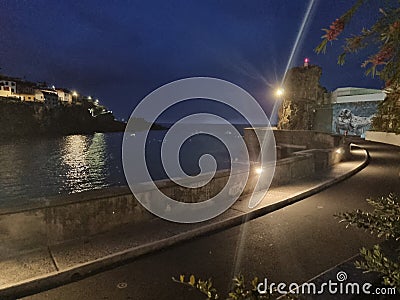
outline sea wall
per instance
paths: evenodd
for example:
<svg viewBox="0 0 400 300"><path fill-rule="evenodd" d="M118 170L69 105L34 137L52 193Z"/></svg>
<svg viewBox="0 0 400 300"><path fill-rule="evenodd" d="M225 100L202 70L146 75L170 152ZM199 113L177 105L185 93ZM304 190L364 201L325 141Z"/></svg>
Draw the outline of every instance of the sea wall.
<svg viewBox="0 0 400 300"><path fill-rule="evenodd" d="M83 238L123 226L129 223L148 221L155 217L145 209L141 205L132 194L128 187L116 187L48 198L29 207L23 207L10 211L4 210L0 212L0 242L2 246L2 257L9 255L20 249L33 248L56 244L64 241ZM277 161L272 186L284 185L295 179L313 175L316 171L326 168L343 158L343 154L338 153L336 146L340 146L340 139L334 136L311 132L290 132L280 131L275 133L277 144L288 148L292 145L302 145L286 157ZM230 175L230 170L222 170L217 172L213 179L203 187L200 180L198 188L185 188L178 186L170 180L157 181L156 185L165 194L176 200L186 202L199 202L210 198L219 193L225 185ZM238 197L244 185L243 195L253 191L260 176L256 171L259 165L255 161L251 167L248 180L244 181L241 171L232 175L234 183L226 192L226 197ZM151 198L155 189L149 188L143 191L140 197L144 199ZM251 130L246 133L248 149L257 147L251 138ZM308 149L309 145L319 149ZM261 189L268 187L261 184Z"/></svg>

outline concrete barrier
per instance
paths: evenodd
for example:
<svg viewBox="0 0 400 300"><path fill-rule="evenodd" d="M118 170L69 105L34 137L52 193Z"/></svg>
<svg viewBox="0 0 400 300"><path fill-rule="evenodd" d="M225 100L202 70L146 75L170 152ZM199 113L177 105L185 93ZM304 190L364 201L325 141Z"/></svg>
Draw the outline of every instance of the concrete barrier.
<svg viewBox="0 0 400 300"><path fill-rule="evenodd" d="M29 207L25 207L11 211L3 211L0 215L0 244L2 248L1 256L7 256L20 249L37 248L62 241L80 238L108 230L127 223L138 222L151 219L152 217L136 200L126 187L114 188L84 192L77 194L48 198L45 204Z"/></svg>
<svg viewBox="0 0 400 300"><path fill-rule="evenodd" d="M393 145L398 146L400 146L400 134L390 133L386 132L368 131L366 131L365 140L370 141L384 143Z"/></svg>
<svg viewBox="0 0 400 300"><path fill-rule="evenodd" d="M345 141L345 136L335 135L327 133L303 130L273 130L278 153L277 158L283 158L288 154L284 153L291 144L292 149L302 147L306 149L336 149L342 147L346 151L349 149L348 145ZM244 133L244 138L248 147L250 160L257 161L259 157L260 147L257 137L257 132L260 132L270 130L269 128L245 128ZM294 151L288 151L292 153ZM347 156L348 152L345 153Z"/></svg>
<svg viewBox="0 0 400 300"><path fill-rule="evenodd" d="M142 206L132 194L128 187L116 187L73 194L46 198L44 202L34 204L17 209L0 211L0 234L1 256L7 256L20 249L34 248L41 247L79 238L83 238L123 226L128 223L147 221L155 217ZM321 146L323 149L313 149L301 150L305 147L297 147L298 151L292 153L289 157L281 159L276 162L275 172L272 184L274 186L287 184L295 179L311 176L316 170L320 170L340 161L342 155L333 148L328 148L340 144L337 138L324 134L304 132L304 139L295 137L296 132L280 132L276 134L278 143L283 141L290 144L301 143L305 142L307 146ZM201 187L201 181L198 188L184 188L169 180L156 181L156 185L163 193L178 201L189 202L198 202L206 200L219 193L225 185L230 175L230 170L222 170L217 172L213 179L207 184ZM251 167L248 180L244 183L240 172L233 175L236 181L227 192L226 198L239 196L241 189L246 194L252 193L261 175L254 171L259 166L255 162ZM258 156L255 141L251 138L246 140L247 145L254 156ZM144 198L151 197L154 190L150 189L140 196ZM250 130L246 137L251 137ZM266 188L262 181L261 188Z"/></svg>

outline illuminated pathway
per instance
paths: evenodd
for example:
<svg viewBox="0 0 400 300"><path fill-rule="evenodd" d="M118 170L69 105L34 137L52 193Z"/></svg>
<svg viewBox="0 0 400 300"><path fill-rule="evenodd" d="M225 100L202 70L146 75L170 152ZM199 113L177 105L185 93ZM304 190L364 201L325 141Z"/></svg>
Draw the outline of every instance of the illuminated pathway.
<svg viewBox="0 0 400 300"><path fill-rule="evenodd" d="M141 258L125 265L64 286L29 297L27 299L181 299L205 299L198 291L189 291L187 287L172 282L171 277L181 274L194 274L203 278L213 277L215 285L222 292L228 289L235 265L248 278L252 276L265 277L274 282L304 282L356 254L361 246L371 246L376 240L366 232L352 228L346 229L344 224L338 224L338 220L333 217L336 212L367 208L365 198L382 196L390 192L400 193L400 148L379 144L365 143L365 147L369 150L372 160L366 168L349 179L311 197L242 225L205 237L196 239Z"/></svg>

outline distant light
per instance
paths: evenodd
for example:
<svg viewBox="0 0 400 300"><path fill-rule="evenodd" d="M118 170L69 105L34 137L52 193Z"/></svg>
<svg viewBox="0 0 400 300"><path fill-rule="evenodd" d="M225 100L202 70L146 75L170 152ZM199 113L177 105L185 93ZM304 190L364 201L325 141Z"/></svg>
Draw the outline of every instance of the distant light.
<svg viewBox="0 0 400 300"><path fill-rule="evenodd" d="M79 96L78 95L76 91L73 91L72 95L75 97Z"/></svg>
<svg viewBox="0 0 400 300"><path fill-rule="evenodd" d="M338 148L338 150L337 148L335 152L338 154L340 154L344 153L344 150L342 148Z"/></svg>
<svg viewBox="0 0 400 300"><path fill-rule="evenodd" d="M276 90L276 95L279 97L283 95L284 94L284 90L281 88L280 88Z"/></svg>
<svg viewBox="0 0 400 300"><path fill-rule="evenodd" d="M263 169L261 168L256 168L255 170L256 174L261 174L263 171Z"/></svg>
<svg viewBox="0 0 400 300"><path fill-rule="evenodd" d="M309 63L309 59L307 58L305 58L304 61L305 63Z"/></svg>
<svg viewBox="0 0 400 300"><path fill-rule="evenodd" d="M89 98L87 99L92 100L92 97L90 96L87 97Z"/></svg>

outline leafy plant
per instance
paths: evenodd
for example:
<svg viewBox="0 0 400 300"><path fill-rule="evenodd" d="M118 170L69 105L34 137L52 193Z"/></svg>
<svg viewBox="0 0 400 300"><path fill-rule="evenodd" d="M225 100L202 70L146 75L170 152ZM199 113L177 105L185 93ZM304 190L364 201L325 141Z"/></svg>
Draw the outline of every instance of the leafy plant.
<svg viewBox="0 0 400 300"><path fill-rule="evenodd" d="M219 297L217 293L217 291L213 286L212 280L210 277L208 280L204 280L198 279L197 282L194 275L190 275L189 280L185 282L185 275L180 275L178 280L173 277L172 278L173 281L177 282L196 289L207 296L206 300L210 300L219 299Z"/></svg>
<svg viewBox="0 0 400 300"><path fill-rule="evenodd" d="M292 294L280 295L274 287L271 293L262 294L258 292L257 287L259 283L258 278L256 277L248 283L247 285L243 275L239 275L232 279L233 283L231 290L228 292L228 296L227 300L270 300L278 298L284 300L294 300L299 299L296 295ZM172 276L172 280L178 283L191 287L195 288L207 297L206 299L209 300L221 299L217 291L213 285L211 277L207 280L196 279L194 275L190 275L188 281L185 281L185 275L180 275L178 280ZM266 291L270 292L269 286Z"/></svg>
<svg viewBox="0 0 400 300"><path fill-rule="evenodd" d="M372 123L372 129L376 130L388 132L393 132L399 135L400 131L400 90L390 92L384 100L378 104L378 114L373 118Z"/></svg>
<svg viewBox="0 0 400 300"><path fill-rule="evenodd" d="M365 260L366 261L358 261L354 264L357 268L362 269L368 272L377 272L381 274L385 285L392 286L396 287L400 292L400 269L398 261L396 263L384 255L380 246L376 245L370 250L363 247L360 251Z"/></svg>
<svg viewBox="0 0 400 300"><path fill-rule="evenodd" d="M375 209L371 212L357 210L336 215L336 217L341 218L341 222L345 222L350 226L355 226L366 230L380 237L398 242L400 239L400 206L399 199L396 195L391 193L388 196L377 199L367 199L367 202ZM400 292L400 255L394 260L385 255L379 245L376 245L370 250L363 247L360 252L365 261L357 261L355 266L367 272L376 272L382 276L384 285L394 286Z"/></svg>
<svg viewBox="0 0 400 300"><path fill-rule="evenodd" d="M396 0L379 1L382 5L377 14L377 19L373 25L368 28L364 28L357 34L353 34L346 38L342 46L343 51L338 58L338 63L342 66L345 62L346 56L351 53L357 53L362 49L370 47L374 49L375 53L365 59L361 66L367 69L365 75L378 76L385 82L386 90L388 96L378 108L378 112L373 122L373 129L383 131L400 133L400 49L400 1ZM322 42L314 49L318 53L326 53L327 45L338 39L344 30L359 11L361 7L372 0L357 0L352 7L332 23L328 29L322 29L326 33L322 37Z"/></svg>

